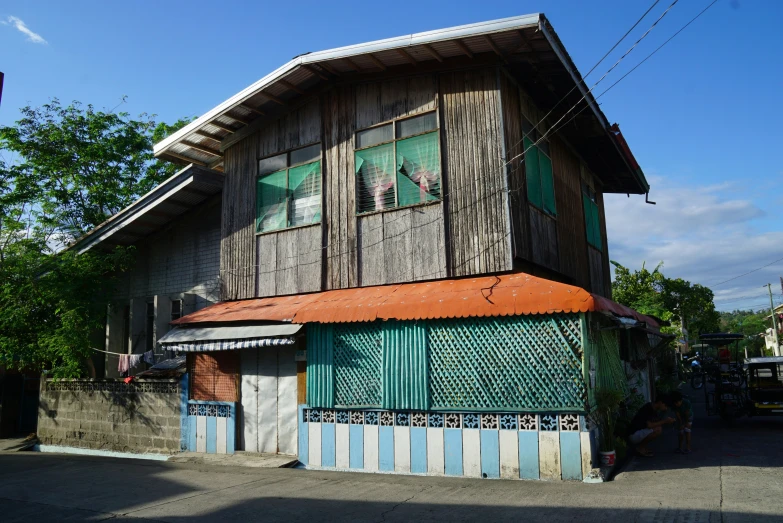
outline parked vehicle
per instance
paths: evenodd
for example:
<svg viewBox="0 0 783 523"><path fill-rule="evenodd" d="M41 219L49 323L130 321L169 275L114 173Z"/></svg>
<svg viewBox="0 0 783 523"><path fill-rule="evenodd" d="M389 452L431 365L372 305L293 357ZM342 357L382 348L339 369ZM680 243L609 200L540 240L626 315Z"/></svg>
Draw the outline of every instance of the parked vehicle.
<svg viewBox="0 0 783 523"><path fill-rule="evenodd" d="M783 357L761 357L757 358L750 358L745 361L745 368L747 379L746 409L749 416L757 415L761 416L772 415L783 415Z"/></svg>

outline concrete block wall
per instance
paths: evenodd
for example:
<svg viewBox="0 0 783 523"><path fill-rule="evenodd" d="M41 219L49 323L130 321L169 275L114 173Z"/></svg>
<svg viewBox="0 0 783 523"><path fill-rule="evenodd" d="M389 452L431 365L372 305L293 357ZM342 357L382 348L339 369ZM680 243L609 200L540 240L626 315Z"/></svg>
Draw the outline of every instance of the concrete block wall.
<svg viewBox="0 0 783 523"><path fill-rule="evenodd" d="M181 393L179 383L175 380L137 380L127 385L121 380L42 380L39 406L38 435L41 444L123 452L169 454L181 451Z"/></svg>

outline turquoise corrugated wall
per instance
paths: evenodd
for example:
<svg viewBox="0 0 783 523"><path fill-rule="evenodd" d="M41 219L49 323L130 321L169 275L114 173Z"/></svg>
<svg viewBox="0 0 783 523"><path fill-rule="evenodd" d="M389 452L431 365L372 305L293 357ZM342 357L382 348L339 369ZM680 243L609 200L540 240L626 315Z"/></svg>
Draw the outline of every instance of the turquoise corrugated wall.
<svg viewBox="0 0 783 523"><path fill-rule="evenodd" d="M425 322L412 322L388 321L383 324L383 360L382 379L383 383L382 406L387 409L406 409L427 410L429 406L429 399L427 349L427 328Z"/></svg>
<svg viewBox="0 0 783 523"><path fill-rule="evenodd" d="M334 404L333 330L332 324L322 324L312 323L307 325L307 375L306 379L307 393L307 402L310 407L333 408Z"/></svg>

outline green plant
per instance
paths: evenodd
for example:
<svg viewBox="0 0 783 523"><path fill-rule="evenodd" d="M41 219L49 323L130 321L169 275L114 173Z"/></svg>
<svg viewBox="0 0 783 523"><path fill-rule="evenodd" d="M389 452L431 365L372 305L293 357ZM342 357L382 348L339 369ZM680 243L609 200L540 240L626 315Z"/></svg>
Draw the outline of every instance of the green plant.
<svg viewBox="0 0 783 523"><path fill-rule="evenodd" d="M627 454L627 445L625 439L621 437L617 436L614 441L614 444L616 452L616 457L620 460L625 458Z"/></svg>
<svg viewBox="0 0 783 523"><path fill-rule="evenodd" d="M594 418L599 427L600 432L599 437L599 442L600 450L604 452L609 452L615 449L615 429L617 418L621 403L624 399L623 393L619 390L607 388L599 388L595 392L596 407Z"/></svg>

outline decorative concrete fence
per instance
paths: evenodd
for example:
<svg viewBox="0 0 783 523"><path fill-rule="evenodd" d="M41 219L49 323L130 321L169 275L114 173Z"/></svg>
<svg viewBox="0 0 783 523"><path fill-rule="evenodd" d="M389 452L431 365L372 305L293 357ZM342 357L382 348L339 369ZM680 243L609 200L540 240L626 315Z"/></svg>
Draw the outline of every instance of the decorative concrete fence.
<svg viewBox="0 0 783 523"><path fill-rule="evenodd" d="M592 469L594 439L586 429L584 416L577 414L499 413L432 412L313 409L299 406L299 460L309 468L379 472L511 479L582 480Z"/></svg>
<svg viewBox="0 0 783 523"><path fill-rule="evenodd" d="M127 384L122 380L49 380L42 380L39 405L38 438L42 444L121 452L170 454L181 450L182 387L177 380L136 380Z"/></svg>
<svg viewBox="0 0 783 523"><path fill-rule="evenodd" d="M233 454L235 450L236 404L229 402L206 401L190 400L187 406L187 426L183 429L188 432L183 438L186 442L187 451L216 454Z"/></svg>

